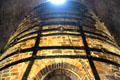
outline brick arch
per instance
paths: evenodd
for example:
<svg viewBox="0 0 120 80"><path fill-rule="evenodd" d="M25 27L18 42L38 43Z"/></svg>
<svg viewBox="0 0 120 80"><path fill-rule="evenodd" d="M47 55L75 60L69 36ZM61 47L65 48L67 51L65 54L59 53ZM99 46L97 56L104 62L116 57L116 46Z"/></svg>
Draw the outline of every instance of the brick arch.
<svg viewBox="0 0 120 80"><path fill-rule="evenodd" d="M75 66L67 63L55 63L57 64L52 64L46 67L39 71L37 75L35 76L34 80L38 80L39 77L39 80L43 80L43 76L44 78L45 76L53 71L58 70L62 70L71 71L69 72L73 73L73 75L75 75L79 78L81 78L79 77L84 75L81 75L81 74L79 70L80 69ZM78 76L79 74L80 76Z"/></svg>

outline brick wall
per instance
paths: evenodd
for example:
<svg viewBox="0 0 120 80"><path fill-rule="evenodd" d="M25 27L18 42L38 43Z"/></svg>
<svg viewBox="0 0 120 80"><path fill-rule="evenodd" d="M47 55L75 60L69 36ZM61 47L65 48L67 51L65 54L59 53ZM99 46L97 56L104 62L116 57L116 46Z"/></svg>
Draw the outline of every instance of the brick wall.
<svg viewBox="0 0 120 80"><path fill-rule="evenodd" d="M87 15L91 17L87 22L85 21L80 22L80 24L82 23L91 25L91 18L95 21L92 24L95 27L90 27L83 25L84 26L79 26L76 24L72 25L68 24L61 24L41 25L44 20L42 21L39 14L33 11L21 23L18 27L17 31L12 35L8 42L8 43L5 48L4 52L0 58L0 80L44 80L44 76L45 78L49 72L50 73L56 70L61 70L68 71L68 75L71 79L72 80L93 80L97 79L106 80L119 80L120 78L120 52L119 48L110 34L103 23L92 13L91 12L92 16ZM64 19L50 20L46 20L46 22L50 22L51 23L56 21L61 22L61 21L68 22L74 22L79 21L72 19L66 19L62 18ZM35 11L39 10L39 8L38 7Z"/></svg>

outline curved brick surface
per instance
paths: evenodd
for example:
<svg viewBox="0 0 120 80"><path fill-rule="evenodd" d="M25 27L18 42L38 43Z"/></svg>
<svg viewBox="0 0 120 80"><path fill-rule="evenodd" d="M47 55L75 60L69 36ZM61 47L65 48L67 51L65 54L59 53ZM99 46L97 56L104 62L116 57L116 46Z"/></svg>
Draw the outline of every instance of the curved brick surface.
<svg viewBox="0 0 120 80"><path fill-rule="evenodd" d="M120 71L119 73L120 67L120 50L119 48L110 34L103 23L99 21L98 17L84 6L81 4L75 3L73 3L77 5L75 7L71 6L69 6L66 8L58 8L58 12L54 7L50 7L50 9L46 10L46 8L50 6L44 3L43 7L40 6L33 10L21 23L18 27L17 31L11 37L8 42L8 43L5 48L4 52L0 58L0 80L35 80L44 80L44 77L49 73L54 70L60 69L70 71L70 75L77 75L76 79L71 77L71 80L82 80L80 79L87 80L99 80L99 78L102 80L119 80L120 78ZM82 7L77 10L74 10L80 6ZM70 11L73 7L74 11ZM72 5L71 3L68 5ZM80 12L81 10L82 14Z"/></svg>

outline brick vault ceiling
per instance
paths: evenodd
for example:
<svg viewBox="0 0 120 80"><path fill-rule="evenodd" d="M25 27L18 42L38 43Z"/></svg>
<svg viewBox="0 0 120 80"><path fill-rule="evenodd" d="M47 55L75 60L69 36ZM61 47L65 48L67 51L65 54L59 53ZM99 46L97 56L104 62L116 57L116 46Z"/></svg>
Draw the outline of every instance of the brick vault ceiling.
<svg viewBox="0 0 120 80"><path fill-rule="evenodd" d="M0 0L0 49L2 49L6 43L12 33L13 32L15 31L17 26L18 26L21 21L30 10L36 6L40 4L41 1L45 1L43 0ZM94 11L97 15L97 16L101 18L101 22L102 20L108 28L111 33L115 38L115 39L118 43L120 46L120 7L119 3L120 5L120 0L80 0L82 3L94 10Z"/></svg>

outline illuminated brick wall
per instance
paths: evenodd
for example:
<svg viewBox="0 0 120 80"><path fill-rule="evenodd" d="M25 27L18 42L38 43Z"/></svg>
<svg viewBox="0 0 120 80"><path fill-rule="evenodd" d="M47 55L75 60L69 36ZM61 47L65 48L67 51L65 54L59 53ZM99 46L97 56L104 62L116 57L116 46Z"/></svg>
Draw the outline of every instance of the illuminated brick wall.
<svg viewBox="0 0 120 80"><path fill-rule="evenodd" d="M60 7L53 6L48 3L43 4L39 6L34 9L30 13L21 23L16 31L11 37L8 42L4 50L4 52L0 58L0 80L54 80L58 74L65 79L61 79L63 80L97 80L120 80L120 49L117 45L113 38L108 31L105 26L104 23L99 20L92 11L88 10L85 6L79 3L73 2L69 2L69 4ZM60 75L65 75L68 77L62 76ZM61 80L59 77L57 80Z"/></svg>

